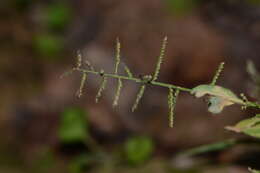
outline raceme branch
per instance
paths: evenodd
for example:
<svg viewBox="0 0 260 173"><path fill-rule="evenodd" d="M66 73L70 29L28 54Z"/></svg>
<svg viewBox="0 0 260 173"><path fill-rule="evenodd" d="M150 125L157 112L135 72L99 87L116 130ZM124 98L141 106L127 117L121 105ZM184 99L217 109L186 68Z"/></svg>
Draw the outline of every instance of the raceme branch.
<svg viewBox="0 0 260 173"><path fill-rule="evenodd" d="M62 77L66 76L74 72L80 72L82 76L79 89L76 96L81 97L83 94L84 87L87 82L87 78L90 74L98 76L101 78L101 84L98 91L95 100L97 104L102 96L102 94L106 87L108 79L111 78L117 79L117 88L114 97L113 103L113 107L117 106L120 102L120 96L123 86L123 82L126 80L134 82L140 85L139 93L138 91L134 104L131 109L133 113L137 108L144 94L147 85L151 85L155 86L164 87L168 89L168 102L169 112L168 116L169 120L169 127L173 128L174 118L174 111L176 107L177 98L180 92L187 92L198 97L209 96L208 107L208 111L215 114L220 113L224 107L234 104L239 104L244 109L248 107L254 107L260 109L260 104L253 102L248 101L248 100L244 94L241 94L241 98L237 97L232 91L223 87L216 85L216 83L224 67L224 62L220 63L220 64L210 84L203 84L191 89L189 88L179 86L172 84L160 82L157 81L161 67L165 54L168 37L164 37L161 48L157 63L153 75L147 75L139 77L135 77L130 70L125 64L121 62L121 46L120 42L118 38L116 40L115 63L114 69L114 73L108 73L103 70L98 71L92 66L90 62L86 61L83 62L81 53L78 50L77 55L77 61L75 66L69 71L63 74ZM122 65L126 74L118 74L119 69Z"/></svg>

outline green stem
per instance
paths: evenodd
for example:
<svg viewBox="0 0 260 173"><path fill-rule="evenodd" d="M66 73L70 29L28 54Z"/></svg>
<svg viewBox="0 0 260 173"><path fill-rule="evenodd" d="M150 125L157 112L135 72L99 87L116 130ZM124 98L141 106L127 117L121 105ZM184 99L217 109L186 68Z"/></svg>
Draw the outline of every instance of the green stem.
<svg viewBox="0 0 260 173"><path fill-rule="evenodd" d="M177 89L181 91L188 92L190 93L192 89L179 86L171 84L161 82L153 81L145 81L142 79L133 77L118 75L119 74L104 73L96 71L89 70L78 68L73 68L72 71L78 71L84 73L88 73L105 77L108 77L118 79L133 81L137 83L142 83L146 82L146 83L151 85L163 87L168 88ZM244 103L244 105L248 107L252 107L260 109L260 104L253 102L247 101L249 102Z"/></svg>
<svg viewBox="0 0 260 173"><path fill-rule="evenodd" d="M144 81L142 79L133 77L124 76L115 74L105 73L101 74L100 72L83 69L77 68L74 70L85 73L90 73L96 75L102 75L102 76L114 78L119 79L134 81L137 83L143 83ZM187 92L191 92L191 89L189 88L182 87L171 84L159 82L153 81L148 81L148 83L155 86L159 86L161 87L177 89L181 91Z"/></svg>

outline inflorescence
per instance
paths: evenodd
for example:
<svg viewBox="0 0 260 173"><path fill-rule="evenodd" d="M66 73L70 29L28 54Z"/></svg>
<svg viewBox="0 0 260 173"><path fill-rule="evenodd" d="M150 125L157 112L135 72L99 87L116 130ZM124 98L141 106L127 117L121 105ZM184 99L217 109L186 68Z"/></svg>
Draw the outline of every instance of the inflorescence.
<svg viewBox="0 0 260 173"><path fill-rule="evenodd" d="M83 94L84 87L87 81L88 74L96 75L101 77L102 81L100 87L95 98L96 104L102 96L103 91L106 89L108 78L113 78L117 79L117 88L114 96L113 107L117 106L119 102L120 96L121 91L123 86L123 81L126 80L132 81L140 84L140 88L133 105L131 110L133 112L137 109L138 105L144 94L147 85L153 85L168 88L168 96L169 118L169 127L173 128L174 118L174 111L176 107L177 99L180 92L188 92L195 95L200 97L207 93L215 101L209 104L216 104L211 106L209 111L213 109L212 113L217 113L221 112L224 106L230 105L235 103L242 105L243 108L250 107L255 107L260 108L260 105L257 103L248 101L244 94L241 94L242 99L240 99L234 95L231 91L222 87L216 85L217 80L223 70L224 66L224 62L220 63L220 64L213 78L211 83L208 85L201 85L192 89L161 82L157 81L165 53L167 42L167 37L164 37L161 48L157 63L153 75L147 75L140 77L135 77L130 70L125 64L121 62L121 54L120 56L121 45L119 40L117 37L116 42L115 65L114 73L107 73L103 70L98 71L92 66L90 62L86 61L83 62L81 53L78 50L77 55L77 61L76 66L69 71L65 73L61 77L66 76L76 71L80 72L82 76L79 89L76 96L81 97ZM118 74L119 69L122 64L126 75L122 75ZM83 69L83 64L87 66Z"/></svg>

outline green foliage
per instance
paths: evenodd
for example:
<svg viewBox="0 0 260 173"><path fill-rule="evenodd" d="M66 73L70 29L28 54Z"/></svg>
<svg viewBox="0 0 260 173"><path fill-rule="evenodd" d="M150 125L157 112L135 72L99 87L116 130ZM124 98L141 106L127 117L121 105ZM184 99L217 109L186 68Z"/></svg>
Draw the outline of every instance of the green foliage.
<svg viewBox="0 0 260 173"><path fill-rule="evenodd" d="M247 68L246 68L249 75L250 75L251 79L253 82L254 86L251 92L252 94L252 96L256 97L254 98L259 98L260 96L260 74L258 70L256 68L253 62L249 60L247 63Z"/></svg>
<svg viewBox="0 0 260 173"><path fill-rule="evenodd" d="M19 10L19 11L22 10L20 11L26 10L29 5L32 4L33 1L31 0L12 0L13 5L14 3L15 8Z"/></svg>
<svg viewBox="0 0 260 173"><path fill-rule="evenodd" d="M128 139L125 144L125 154L127 161L131 164L135 165L139 165L143 163L150 158L152 153L153 153L154 147L154 145L153 140L147 137L133 137L129 139Z"/></svg>
<svg viewBox="0 0 260 173"><path fill-rule="evenodd" d="M260 138L260 114L255 115L257 116L247 119L243 120L238 123L234 126L230 126L226 127L226 129L237 132L238 133L243 133L250 136L258 138Z"/></svg>
<svg viewBox="0 0 260 173"><path fill-rule="evenodd" d="M215 114L220 113L223 109L225 107L237 103L235 104L239 104L244 105L245 103L240 99L231 91L228 89L224 88L220 86L214 85L200 85L192 89L191 94L194 94L197 98L202 97L206 95L209 95L209 106L208 111Z"/></svg>
<svg viewBox="0 0 260 173"><path fill-rule="evenodd" d="M59 30L63 30L71 20L72 16L72 12L70 6L65 3L60 3L51 5L47 8L46 15L46 22L48 26L50 29Z"/></svg>
<svg viewBox="0 0 260 173"><path fill-rule="evenodd" d="M251 169L253 168L248 168L248 170L252 173L260 173L260 171L259 170Z"/></svg>
<svg viewBox="0 0 260 173"><path fill-rule="evenodd" d="M52 59L55 59L60 56L56 56L63 50L63 41L58 37L54 35L46 34L40 34L36 36L34 42L35 42L34 45L35 51L40 55L44 57Z"/></svg>
<svg viewBox="0 0 260 173"><path fill-rule="evenodd" d="M33 160L33 165L36 167L33 167L34 172L42 173L49 172L50 172L51 169L55 168L56 160L54 155L51 151L47 150L48 151L44 151L41 153L40 154L37 159Z"/></svg>
<svg viewBox="0 0 260 173"><path fill-rule="evenodd" d="M58 136L61 142L63 143L67 143L84 142L87 137L88 139L89 134L88 133L88 125L85 115L86 117L86 112L80 108L72 107L73 108L69 108L65 109L61 116L60 126L59 127L58 132Z"/></svg>
<svg viewBox="0 0 260 173"><path fill-rule="evenodd" d="M168 7L173 14L178 16L183 15L190 13L194 9L196 8L198 4L201 0L167 0L166 2Z"/></svg>
<svg viewBox="0 0 260 173"><path fill-rule="evenodd" d="M260 5L260 1L258 0L247 0L247 2L253 5Z"/></svg>
<svg viewBox="0 0 260 173"><path fill-rule="evenodd" d="M228 139L230 140L227 140L220 142L204 145L194 148L191 149L181 153L179 154L191 155L195 155L211 152L220 151L231 147L237 143L237 141L233 139Z"/></svg>
<svg viewBox="0 0 260 173"><path fill-rule="evenodd" d="M90 165L91 159L89 158L90 157L84 154L82 154L78 156L71 161L70 160L69 167L69 173L83 173L84 171L84 169L89 163Z"/></svg>

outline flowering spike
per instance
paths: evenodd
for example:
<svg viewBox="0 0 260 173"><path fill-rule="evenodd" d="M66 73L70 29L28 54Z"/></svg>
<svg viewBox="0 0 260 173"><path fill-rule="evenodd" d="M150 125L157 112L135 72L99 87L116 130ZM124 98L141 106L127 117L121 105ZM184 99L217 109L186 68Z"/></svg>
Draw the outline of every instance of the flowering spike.
<svg viewBox="0 0 260 173"><path fill-rule="evenodd" d="M123 84L121 79L119 77L118 82L116 93L114 98L113 105L114 107L118 105L118 101L121 93L121 91Z"/></svg>
<svg viewBox="0 0 260 173"><path fill-rule="evenodd" d="M221 62L215 74L211 83L211 85L215 85L216 84L218 77L219 79L220 74L223 70L224 68L224 64L226 63L222 62Z"/></svg>
<svg viewBox="0 0 260 173"><path fill-rule="evenodd" d="M133 78L133 75L128 67L124 64L124 68L129 78Z"/></svg>
<svg viewBox="0 0 260 173"><path fill-rule="evenodd" d="M75 70L75 68L72 68L72 69L63 73L60 77L61 79L67 76L72 74Z"/></svg>
<svg viewBox="0 0 260 173"><path fill-rule="evenodd" d="M119 39L120 38L117 38L116 43L116 55L115 59L116 57L115 68L115 72L113 73L117 74L118 73L118 69L120 62L120 53L121 45Z"/></svg>
<svg viewBox="0 0 260 173"><path fill-rule="evenodd" d="M96 103L100 102L99 101L99 99L102 95L102 94L106 87L107 81L107 77L103 77L102 82L99 89L95 99Z"/></svg>
<svg viewBox="0 0 260 173"><path fill-rule="evenodd" d="M82 55L79 49L77 52L77 61L76 68L79 69L82 65Z"/></svg>
<svg viewBox="0 0 260 173"><path fill-rule="evenodd" d="M176 105L177 98L179 94L180 90L178 88L173 94L173 89L171 88L169 88L168 100L169 112L169 127L173 128L174 118L174 112Z"/></svg>
<svg viewBox="0 0 260 173"><path fill-rule="evenodd" d="M87 77L87 73L83 73L82 76L80 87L77 93L77 97L78 95L79 99L82 95L84 86L86 82Z"/></svg>
<svg viewBox="0 0 260 173"><path fill-rule="evenodd" d="M87 66L91 71L95 71L95 69L94 68L88 60L85 60L85 63Z"/></svg>
<svg viewBox="0 0 260 173"><path fill-rule="evenodd" d="M140 88L139 92L138 93L134 104L131 110L132 110L133 113L137 108L140 101L143 96L146 86L146 85L143 84Z"/></svg>
<svg viewBox="0 0 260 173"><path fill-rule="evenodd" d="M153 79L153 81L157 80L158 76L159 76L159 72L161 67L161 64L163 60L164 56L167 43L167 36L165 37L164 38L161 49L160 54L158 58L157 65L156 63L156 67L153 77L152 81Z"/></svg>

